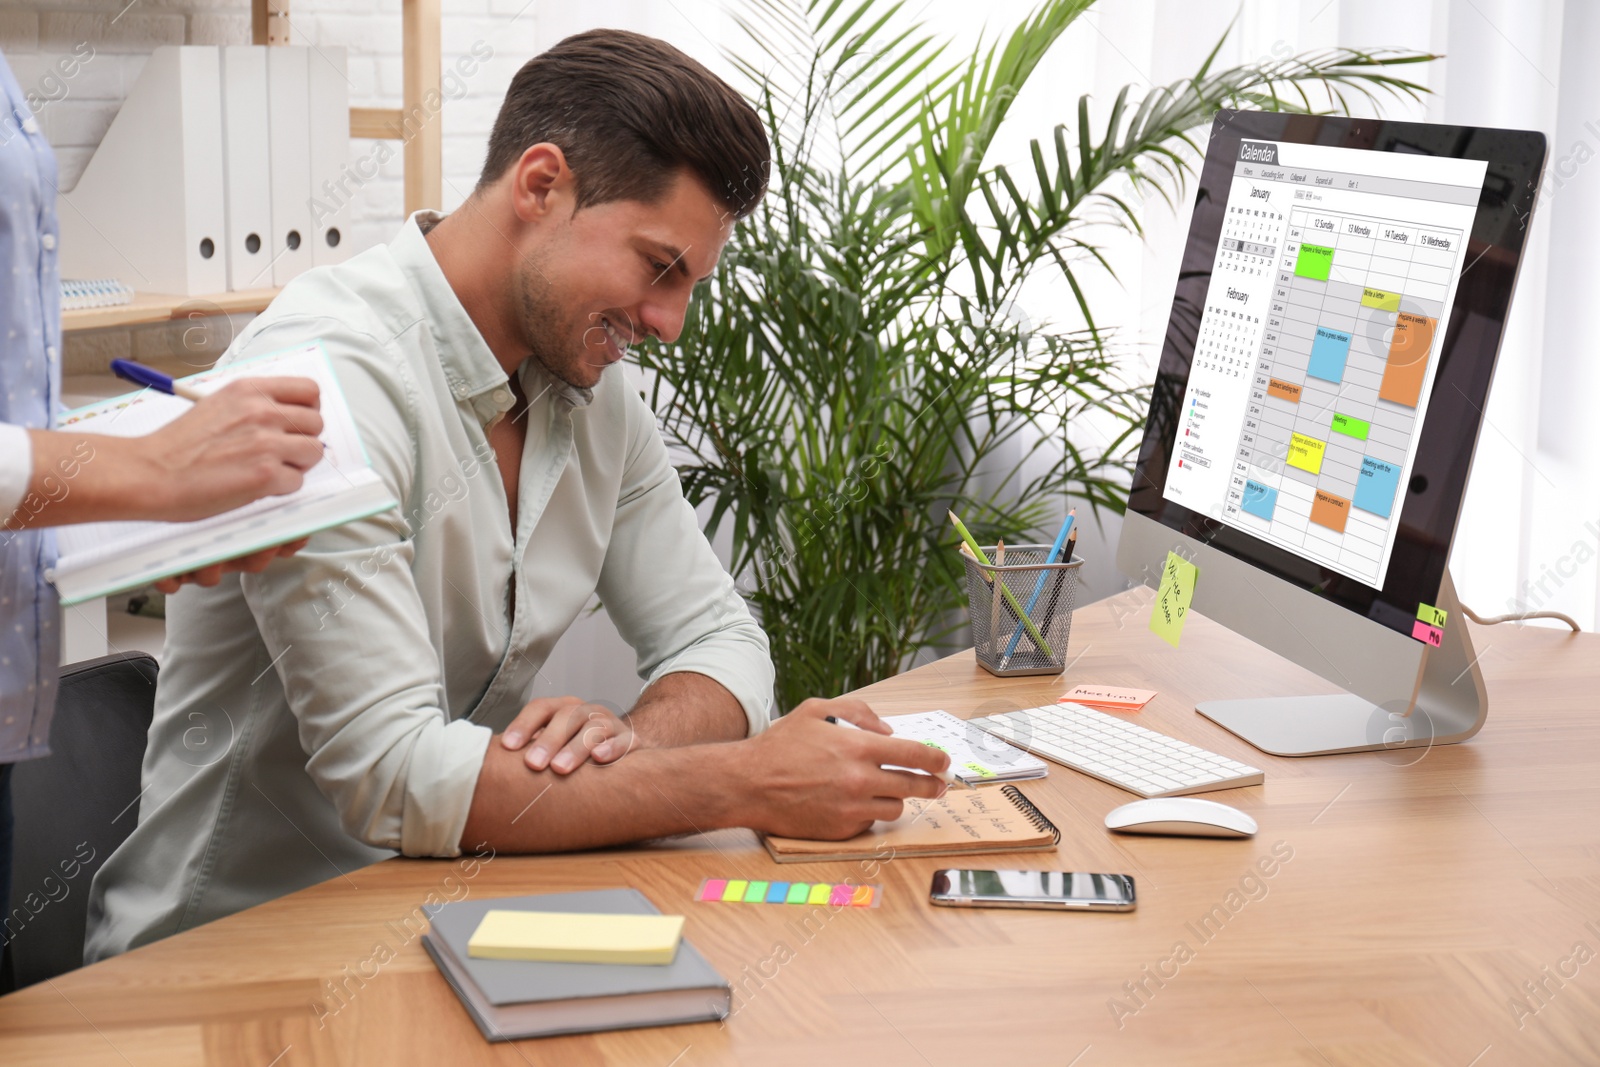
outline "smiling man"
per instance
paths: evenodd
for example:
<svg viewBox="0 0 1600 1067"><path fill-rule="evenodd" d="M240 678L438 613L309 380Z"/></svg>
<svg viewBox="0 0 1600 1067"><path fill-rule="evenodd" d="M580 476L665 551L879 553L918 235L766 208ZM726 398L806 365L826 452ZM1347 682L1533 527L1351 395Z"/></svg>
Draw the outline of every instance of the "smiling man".
<svg viewBox="0 0 1600 1067"><path fill-rule="evenodd" d="M574 36L524 65L507 92L478 188L451 216L418 212L390 245L296 279L228 352L233 361L321 337L375 466L402 508L314 536L302 552L260 573L174 597L135 831L98 874L92 887L88 958L113 954L394 855L456 856L462 848L553 852L732 826L839 839L901 812L903 798L941 793L938 780L885 765L943 771L945 754L892 736L859 700L810 700L767 730L772 677L766 642L685 503L652 414L613 366L639 338L677 339L695 282L711 274L736 220L754 209L765 189L769 145L754 109L708 71L665 43L611 30ZM645 692L624 718L573 698L527 700L540 665L595 592L636 654ZM841 730L829 714L866 728Z"/></svg>

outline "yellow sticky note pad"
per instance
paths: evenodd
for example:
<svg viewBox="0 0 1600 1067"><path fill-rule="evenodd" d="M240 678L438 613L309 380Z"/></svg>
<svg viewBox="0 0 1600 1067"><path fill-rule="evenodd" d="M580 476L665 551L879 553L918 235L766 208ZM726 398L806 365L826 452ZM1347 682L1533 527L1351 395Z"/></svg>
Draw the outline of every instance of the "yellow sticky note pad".
<svg viewBox="0 0 1600 1067"><path fill-rule="evenodd" d="M1150 630L1174 647L1178 646L1198 577L1198 567L1173 552L1168 553L1149 625Z"/></svg>
<svg viewBox="0 0 1600 1067"><path fill-rule="evenodd" d="M681 938L684 916L609 914L578 914L504 910L489 910L468 942L468 956L475 958L535 961L665 965L673 962Z"/></svg>
<svg viewBox="0 0 1600 1067"><path fill-rule="evenodd" d="M1300 433L1292 433L1286 460L1289 465L1313 474L1318 474L1326 451L1326 442L1311 437Z"/></svg>

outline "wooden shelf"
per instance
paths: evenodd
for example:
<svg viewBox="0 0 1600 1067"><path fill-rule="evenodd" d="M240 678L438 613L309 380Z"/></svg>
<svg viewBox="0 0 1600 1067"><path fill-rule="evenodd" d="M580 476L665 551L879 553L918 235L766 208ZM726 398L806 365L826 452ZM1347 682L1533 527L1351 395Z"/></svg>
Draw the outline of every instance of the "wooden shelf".
<svg viewBox="0 0 1600 1067"><path fill-rule="evenodd" d="M280 290L276 288L262 288L191 297L144 292L136 293L130 303L116 306L65 311L62 315L63 333L173 321L199 315L210 315L261 312L274 299Z"/></svg>

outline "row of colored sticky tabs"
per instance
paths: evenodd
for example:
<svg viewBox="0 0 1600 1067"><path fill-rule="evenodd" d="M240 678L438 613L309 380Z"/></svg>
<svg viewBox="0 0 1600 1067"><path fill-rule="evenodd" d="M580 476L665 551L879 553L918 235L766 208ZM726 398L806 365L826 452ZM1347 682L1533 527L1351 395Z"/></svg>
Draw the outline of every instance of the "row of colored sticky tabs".
<svg viewBox="0 0 1600 1067"><path fill-rule="evenodd" d="M790 882L772 882L760 880L706 878L694 897L696 901L703 902L826 905L837 907L876 907L880 904L881 887L872 885Z"/></svg>

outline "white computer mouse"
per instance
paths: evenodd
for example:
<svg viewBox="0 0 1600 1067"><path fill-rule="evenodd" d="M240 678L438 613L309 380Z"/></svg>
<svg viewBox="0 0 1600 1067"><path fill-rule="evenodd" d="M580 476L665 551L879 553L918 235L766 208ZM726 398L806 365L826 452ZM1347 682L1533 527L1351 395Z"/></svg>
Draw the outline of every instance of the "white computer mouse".
<svg viewBox="0 0 1600 1067"><path fill-rule="evenodd" d="M1244 812L1217 802L1189 797L1168 797L1143 800L1123 805L1108 813L1105 822L1108 829L1124 833L1132 833L1229 838L1253 837L1258 828L1254 819Z"/></svg>

